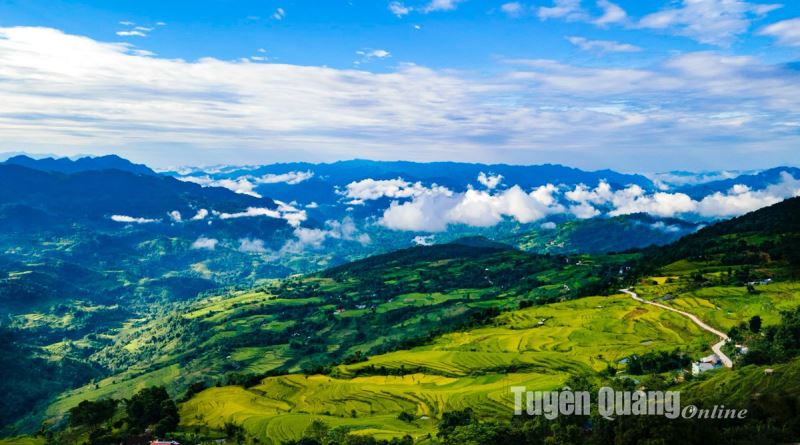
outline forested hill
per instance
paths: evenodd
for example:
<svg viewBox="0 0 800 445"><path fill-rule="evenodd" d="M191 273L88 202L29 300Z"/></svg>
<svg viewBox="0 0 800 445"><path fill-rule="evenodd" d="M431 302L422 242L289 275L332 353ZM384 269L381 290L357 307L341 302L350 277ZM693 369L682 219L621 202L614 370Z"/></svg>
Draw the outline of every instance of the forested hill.
<svg viewBox="0 0 800 445"><path fill-rule="evenodd" d="M644 270L651 270L682 259L694 261L717 261L724 265L760 264L764 262L783 261L796 273L800 263L800 197L796 197L744 215L706 227L695 233L682 238L673 244L644 250L640 263Z"/></svg>

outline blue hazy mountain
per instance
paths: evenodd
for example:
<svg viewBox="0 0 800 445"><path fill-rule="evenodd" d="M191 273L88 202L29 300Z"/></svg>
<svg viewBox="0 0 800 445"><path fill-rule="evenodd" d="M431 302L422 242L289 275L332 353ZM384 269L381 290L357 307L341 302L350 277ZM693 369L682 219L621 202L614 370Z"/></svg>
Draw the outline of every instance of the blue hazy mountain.
<svg viewBox="0 0 800 445"><path fill-rule="evenodd" d="M744 185L755 190L763 189L771 185L778 184L782 181L784 174L788 174L796 178L800 178L800 168L785 166L773 168L756 173L739 175L733 178L717 180L696 185L690 185L679 188L676 191L685 193L694 199L701 199L705 196L718 192L724 193L728 191L735 185Z"/></svg>
<svg viewBox="0 0 800 445"><path fill-rule="evenodd" d="M110 155L95 157L84 157L74 160L65 157L61 158L46 157L46 158L35 159L26 155L19 155L7 159L3 164L24 166L30 168L43 171L65 173L75 173L88 171L111 170L118 170L136 174L149 175L155 175L158 174L145 165L133 163L125 159L115 155Z"/></svg>
<svg viewBox="0 0 800 445"><path fill-rule="evenodd" d="M249 207L275 208L275 203L270 199L238 194L224 188L199 186L162 175L138 174L116 169L90 170L69 174L40 170L12 164L2 164L0 168L0 211L8 218L14 216L13 208L18 212L16 216L29 216L32 223L44 214L60 218L64 223L79 220L106 220L113 215L125 215L140 218L163 219L173 210L190 216L202 208L224 212L240 212Z"/></svg>

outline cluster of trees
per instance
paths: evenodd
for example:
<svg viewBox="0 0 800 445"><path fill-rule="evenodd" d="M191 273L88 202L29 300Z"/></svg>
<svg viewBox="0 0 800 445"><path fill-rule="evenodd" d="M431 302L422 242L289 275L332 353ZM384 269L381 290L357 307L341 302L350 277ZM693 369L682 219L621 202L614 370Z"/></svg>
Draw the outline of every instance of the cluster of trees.
<svg viewBox="0 0 800 445"><path fill-rule="evenodd" d="M82 431L87 431L91 445L116 445L128 438L148 435L163 437L177 429L180 419L177 406L163 387L149 387L141 390L128 399L119 400L107 399L92 401L84 400L68 411L70 429L59 433L48 432L47 437L49 443L65 443L79 436Z"/></svg>
<svg viewBox="0 0 800 445"><path fill-rule="evenodd" d="M666 351L656 351L639 354L634 354L628 357L626 367L628 373L636 375L651 374L655 374L683 369L691 363L691 359L689 355L679 349L668 352Z"/></svg>
<svg viewBox="0 0 800 445"><path fill-rule="evenodd" d="M470 409L444 413L438 433L442 445L502 445L515 444L538 445L566 444L575 445L614 445L664 444L679 443L691 445L704 445L712 443L761 444L771 444L793 442L800 434L800 420L795 411L800 401L796 395L771 393L742 403L728 400L726 393L719 391L709 400L688 391L681 399L681 406L695 405L705 409L715 404L747 409L747 417L743 419L697 419L685 418L671 419L656 415L615 416L612 421L599 415L595 408L589 416L576 415L562 416L549 420L542 416L514 416L510 419L483 419ZM575 390L584 390L593 395L597 393L598 388L583 377L574 377L565 385ZM603 386L612 386L616 390L635 390L638 386L631 379L604 381ZM644 385L651 389L665 389L664 381L650 380ZM593 407L598 403L593 397ZM734 393L738 388L730 388Z"/></svg>
<svg viewBox="0 0 800 445"><path fill-rule="evenodd" d="M781 313L781 320L779 324L762 328L760 317L756 316L752 318L747 325L743 324L737 327L732 328L729 334L730 338L747 344L749 351L745 354L739 357L741 364L756 364L760 365L785 362L800 355L800 307Z"/></svg>
<svg viewBox="0 0 800 445"><path fill-rule="evenodd" d="M349 428L343 426L332 428L320 420L314 420L305 431L301 439L294 441L285 442L284 445L414 445L413 437L407 436L390 440L378 440L370 436L353 434Z"/></svg>

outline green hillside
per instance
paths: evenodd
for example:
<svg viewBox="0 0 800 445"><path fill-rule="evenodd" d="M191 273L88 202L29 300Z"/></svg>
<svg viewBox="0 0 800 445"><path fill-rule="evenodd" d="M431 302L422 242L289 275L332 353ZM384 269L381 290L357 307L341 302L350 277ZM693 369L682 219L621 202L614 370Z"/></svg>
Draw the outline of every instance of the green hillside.
<svg viewBox="0 0 800 445"><path fill-rule="evenodd" d="M228 293L181 304L169 313L151 320L130 320L92 360L113 371L110 376L61 395L42 416L60 437L85 437L85 430L59 427L57 421L82 400L130 397L144 388L164 385L179 403L180 425L171 435L189 443L226 436L246 443L367 443L371 440L414 440L420 443L543 443L531 437L549 438L550 443L636 443L622 437L689 437L688 443L712 443L739 438L746 444L762 430L765 444L795 438L800 431L790 417L774 415L777 423L767 424L770 403L788 407L800 400L796 380L800 340L792 312L800 306L800 284L794 279L797 263L791 252L797 233L793 215L798 200L789 201L697 233L691 240L626 255L572 256L533 255L479 240L408 249L343 265L318 274L271 282L254 290ZM668 424L663 418L631 419L569 418L550 423L541 418L510 420L513 406L509 387L522 385L531 390L553 390L565 385L668 388L684 391L687 402L736 404L753 410L753 416L740 423L726 421L715 427L683 420ZM759 315L765 333L748 335L744 341L763 351L783 350L759 366L747 365L738 355L736 369L717 369L695 378L679 370L693 359L708 355L717 339L682 315L642 303L612 291L631 284L642 297L691 312L718 329L727 331ZM634 356L657 360L678 356L685 364L631 375L625 361ZM777 221L762 233L756 230L765 213ZM130 431L124 421L108 437Z"/></svg>

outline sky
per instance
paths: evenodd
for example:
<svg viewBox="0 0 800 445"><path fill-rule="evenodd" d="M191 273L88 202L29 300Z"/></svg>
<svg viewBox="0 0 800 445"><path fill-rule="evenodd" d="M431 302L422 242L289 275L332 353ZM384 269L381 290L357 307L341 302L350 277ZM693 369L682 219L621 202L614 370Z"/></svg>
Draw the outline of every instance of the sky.
<svg viewBox="0 0 800 445"><path fill-rule="evenodd" d="M50 153L60 155L115 153L160 168L184 165L253 164L294 161L328 162L342 159L441 160L522 164L559 163L586 169L611 168L624 171L751 169L800 164L800 8L798 1L714 0L540 0L522 2L463 0L192 1L0 0L0 152Z"/></svg>

